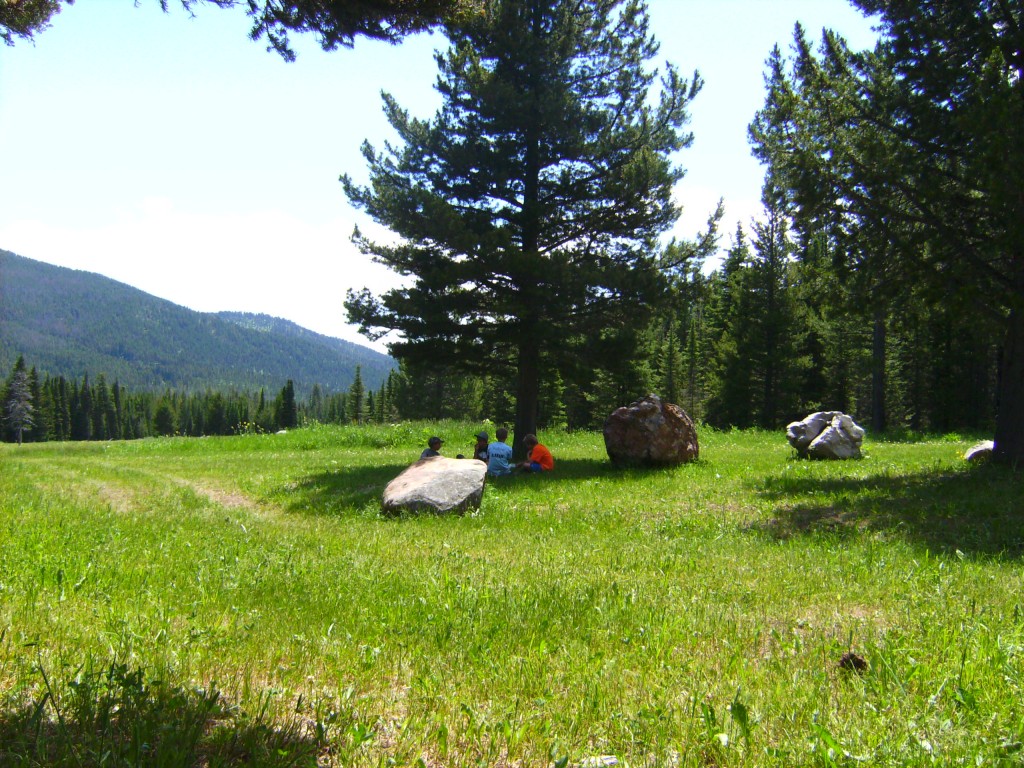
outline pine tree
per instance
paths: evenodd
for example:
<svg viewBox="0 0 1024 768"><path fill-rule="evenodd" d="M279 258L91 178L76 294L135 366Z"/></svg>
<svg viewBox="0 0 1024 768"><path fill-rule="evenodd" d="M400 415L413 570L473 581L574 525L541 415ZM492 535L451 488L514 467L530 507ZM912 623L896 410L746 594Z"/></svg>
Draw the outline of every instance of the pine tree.
<svg viewBox="0 0 1024 768"><path fill-rule="evenodd" d="M104 374L100 373L97 377L96 383L93 387L93 397L91 418L92 422L92 434L94 439L101 440L113 439L113 436L110 431L110 426L113 419L110 417L113 410L111 395Z"/></svg>
<svg viewBox="0 0 1024 768"><path fill-rule="evenodd" d="M92 395L92 390L87 373L79 386L76 382L72 391L71 406L71 429L70 434L71 440L89 440L93 439L92 426L92 412L93 408Z"/></svg>
<svg viewBox="0 0 1024 768"><path fill-rule="evenodd" d="M24 432L30 430L34 423L34 409L29 377L23 356L19 356L5 386L4 395L4 409L3 413L6 424L18 445L22 445Z"/></svg>
<svg viewBox="0 0 1024 768"><path fill-rule="evenodd" d="M47 395L40 382L38 373L34 365L28 372L29 389L33 406L33 428L31 432L31 438L35 441L46 441L51 439L53 412L52 402Z"/></svg>
<svg viewBox="0 0 1024 768"><path fill-rule="evenodd" d="M747 310L750 314L751 351L748 358L755 371L754 377L760 384L757 424L769 430L795 418L798 401L794 389L800 371L795 342L797 334L791 282L791 257L793 246L789 238L788 216L783 197L770 174L765 182L762 193L764 218L752 224L754 232L751 291Z"/></svg>
<svg viewBox="0 0 1024 768"><path fill-rule="evenodd" d="M744 428L753 426L755 419L755 384L751 367L752 323L753 317L750 311L751 283L752 278L750 245L742 226L738 225L734 238L721 267L711 281L711 300L709 308L713 355L709 363L709 395L707 405L707 418L710 424L722 427L729 426Z"/></svg>
<svg viewBox="0 0 1024 768"><path fill-rule="evenodd" d="M1000 0L853 0L863 11L879 14L880 44L872 51L852 53L840 37L827 32L817 52L798 27L791 68L776 50L770 58L767 101L751 129L759 155L771 166L797 206L801 226L809 234L824 231L839 242L849 267L873 280L872 290L895 297L913 290L927 290L933 302L973 303L977 311L988 315L1001 328L1002 350L995 438L997 459L1013 463L1024 459L1024 233L1024 83L1021 58L1024 13L1019 2ZM876 239L872 248L858 249L855 242L866 235Z"/></svg>
<svg viewBox="0 0 1024 768"><path fill-rule="evenodd" d="M468 372L503 377L515 387L515 448L525 433L536 431L541 383L550 367L572 379L571 367L606 359L618 338L604 338L605 330L644 327L650 306L663 287L656 258L657 239L679 216L671 192L683 173L670 159L692 139L682 132L689 101L700 89L699 76L687 83L669 66L660 82L648 66L659 50L649 32L646 6L639 0L488 0L484 11L460 29L450 29L451 50L439 57L442 109L430 122L412 118L388 95L384 110L402 142L380 154L368 145L363 149L370 167L371 186L362 188L345 178L349 198L402 239L396 244L375 243L357 235L359 247L413 282L376 298L367 291L349 292L345 307L367 336L396 328L405 338L390 345L392 355L416 363L453 366ZM656 89L661 100L650 103Z"/></svg>
<svg viewBox="0 0 1024 768"><path fill-rule="evenodd" d="M254 40L267 39L269 50L277 51L287 62L295 59L288 33L312 33L324 50L331 51L341 46L351 47L357 37L397 42L407 35L445 22L456 23L470 14L480 12L476 0L338 0L329 3L322 0L246 0L245 4L237 0L181 0L181 5L190 13L196 6L204 3L226 8L244 4L253 23L249 35ZM31 40L35 34L48 27L64 3L71 4L74 0L4 0L0 5L0 41L10 46L18 37ZM159 0L165 11L170 0Z"/></svg>
<svg viewBox="0 0 1024 768"><path fill-rule="evenodd" d="M175 434L177 421L174 409L171 401L169 397L165 395L158 402L153 415L153 429L155 434L161 436L170 436Z"/></svg>
<svg viewBox="0 0 1024 768"><path fill-rule="evenodd" d="M357 366L355 372L354 377L347 394L346 405L346 417L349 422L354 423L362 423L365 417L366 395L365 386L362 379L361 366Z"/></svg>
<svg viewBox="0 0 1024 768"><path fill-rule="evenodd" d="M275 403L274 419L278 429L288 429L298 427L298 410L296 401L293 381L290 378L282 389Z"/></svg>
<svg viewBox="0 0 1024 768"><path fill-rule="evenodd" d="M324 421L324 400L322 390L318 383L314 383L310 395L308 406L308 413L310 418L318 422Z"/></svg>

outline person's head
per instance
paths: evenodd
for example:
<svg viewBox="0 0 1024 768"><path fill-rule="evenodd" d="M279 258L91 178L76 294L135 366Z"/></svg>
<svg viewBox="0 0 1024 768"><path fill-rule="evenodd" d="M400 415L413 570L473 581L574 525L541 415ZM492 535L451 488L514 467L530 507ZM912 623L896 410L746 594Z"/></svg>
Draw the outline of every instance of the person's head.
<svg viewBox="0 0 1024 768"><path fill-rule="evenodd" d="M436 436L434 436L429 438L428 443L429 448L436 450L440 450L443 443L442 439Z"/></svg>
<svg viewBox="0 0 1024 768"><path fill-rule="evenodd" d="M537 445L539 441L535 434L530 434L524 435L523 441L524 445L528 447L532 447Z"/></svg>
<svg viewBox="0 0 1024 768"><path fill-rule="evenodd" d="M503 442L507 439L508 435L508 430L503 427L496 430L496 437L498 441Z"/></svg>
<svg viewBox="0 0 1024 768"><path fill-rule="evenodd" d="M487 443L489 440L489 434L485 431L481 431L475 435L478 442Z"/></svg>

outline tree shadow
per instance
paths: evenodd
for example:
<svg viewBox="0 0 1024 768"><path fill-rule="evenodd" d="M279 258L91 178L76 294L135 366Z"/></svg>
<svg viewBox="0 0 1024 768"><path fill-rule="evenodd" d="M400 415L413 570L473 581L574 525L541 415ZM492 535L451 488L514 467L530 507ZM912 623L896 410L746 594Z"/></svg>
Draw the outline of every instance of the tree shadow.
<svg viewBox="0 0 1024 768"><path fill-rule="evenodd" d="M51 766L111 765L242 766L315 766L325 743L297 717L286 723L270 721L262 713L254 720L245 718L214 689L187 689L147 678L142 671L113 663L103 670L83 674L81 669L59 684L46 677L38 699L0 712L0 765Z"/></svg>
<svg viewBox="0 0 1024 768"><path fill-rule="evenodd" d="M865 478L774 477L767 479L756 493L776 506L775 519L750 526L778 539L823 533L844 537L852 537L868 532L888 532L907 537L935 552L977 554L1013 559L1024 558L1024 476L1004 467L990 464L959 469L923 471L908 475L893 476L881 474Z"/></svg>
<svg viewBox="0 0 1024 768"><path fill-rule="evenodd" d="M342 517L379 510L381 497L387 484L407 468L410 464L388 464L376 466L339 468L311 474L290 485L286 491L282 491L286 498L284 509L295 513ZM554 471L538 473L517 472L505 477L487 477L485 488L491 486L513 494L518 490L524 490L536 484L554 484L614 477L640 479L673 470L660 468L619 468L607 460L587 459L557 459Z"/></svg>
<svg viewBox="0 0 1024 768"><path fill-rule="evenodd" d="M369 467L347 467L310 474L289 486L284 508L290 512L328 516L350 516L355 512L363 511L372 505L379 507L382 494L387 484L407 468L409 464L387 464Z"/></svg>
<svg viewBox="0 0 1024 768"><path fill-rule="evenodd" d="M571 481L582 481L605 478L643 477L668 471L664 469L637 467L623 468L612 464L609 460L591 459L556 459L554 470L547 472L515 472L511 476L500 478L488 478L488 482L501 482L513 484L523 480L533 480L545 483L557 483Z"/></svg>

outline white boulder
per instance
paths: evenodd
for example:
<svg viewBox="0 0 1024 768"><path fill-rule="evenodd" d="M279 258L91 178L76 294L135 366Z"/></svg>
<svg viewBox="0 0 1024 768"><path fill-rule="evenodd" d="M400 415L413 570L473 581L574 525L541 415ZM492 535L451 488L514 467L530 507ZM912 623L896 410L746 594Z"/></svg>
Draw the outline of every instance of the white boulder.
<svg viewBox="0 0 1024 768"><path fill-rule="evenodd" d="M814 458L831 459L844 459L859 458L861 454L861 446L865 432L850 416L840 412L816 412L808 416L802 421L790 423L787 427L787 440L802 456Z"/></svg>

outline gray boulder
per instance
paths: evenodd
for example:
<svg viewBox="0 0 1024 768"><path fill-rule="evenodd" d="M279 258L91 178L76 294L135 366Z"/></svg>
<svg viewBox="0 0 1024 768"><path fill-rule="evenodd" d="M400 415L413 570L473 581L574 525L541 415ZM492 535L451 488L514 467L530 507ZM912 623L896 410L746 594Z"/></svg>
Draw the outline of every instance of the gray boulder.
<svg viewBox="0 0 1024 768"><path fill-rule="evenodd" d="M614 464L628 466L672 466L698 459L699 451L696 429L690 417L677 405L663 402L657 395L651 394L627 406L616 409L605 421L603 431L606 448L609 457Z"/></svg>
<svg viewBox="0 0 1024 768"><path fill-rule="evenodd" d="M861 446L865 432L851 417L840 412L816 412L808 416L802 421L790 423L787 427L787 440L804 457L827 459L844 459L859 458L861 454Z"/></svg>
<svg viewBox="0 0 1024 768"><path fill-rule="evenodd" d="M385 514L394 515L404 512L463 513L467 510L479 508L483 494L486 470L486 463L473 459L454 459L443 457L432 457L415 462L387 485L382 496L382 509Z"/></svg>

